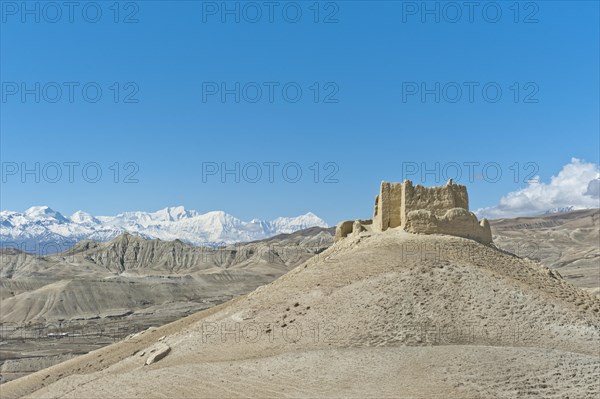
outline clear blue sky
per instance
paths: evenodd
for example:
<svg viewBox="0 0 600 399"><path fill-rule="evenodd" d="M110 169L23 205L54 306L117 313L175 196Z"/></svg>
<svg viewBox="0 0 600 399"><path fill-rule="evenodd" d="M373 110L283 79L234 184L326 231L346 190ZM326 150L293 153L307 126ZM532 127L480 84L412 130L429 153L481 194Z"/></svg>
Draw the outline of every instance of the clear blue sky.
<svg viewBox="0 0 600 399"><path fill-rule="evenodd" d="M495 3L502 13L498 20L495 6L475 8L470 23L469 8L458 11L445 3L428 2L430 8L439 7L439 23L434 14L422 14L421 2L361 1L320 2L318 16L313 2L279 2L272 13L258 1L262 15L257 17L256 8L240 3L239 23L235 14L222 13L222 2L178 1L120 2L118 16L113 1L99 1L83 10L84 1L75 10L45 8L45 2L26 2L33 13L21 9L23 3L2 1L1 46L1 158L4 167L0 209L23 210L34 205L47 205L66 214L81 209L99 216L130 210L154 210L179 204L199 211L222 210L244 219L294 215L312 211L332 224L342 219L369 217L380 180L398 181L405 177L429 185L439 183L434 177L406 176L402 167L462 164L462 182L469 186L472 209L495 205L502 195L525 186L523 177L532 171L546 181L574 157L597 164L599 160L599 2L548 1L520 3L517 12L512 1ZM275 167L274 182L269 182L267 165L257 183L252 162L297 163L303 169L300 181L292 184L282 177L281 166ZM247 165L237 184L232 174L222 184L220 175L202 176L203 162ZM503 178L468 181L466 163L495 163L502 168ZM99 183L90 183L82 177L82 164L97 162L103 173ZM232 90L240 82L240 102L232 95L209 94L223 82ZM35 173L23 176L14 166L33 168L40 162L39 183L35 182ZM440 102L431 93L421 98L422 83L432 90L439 81ZM64 163L76 162L72 184ZM62 176L55 184L54 162L62 166ZM123 183L128 172L135 172L136 183ZM520 165L519 183L513 179L515 161ZM103 97L94 104L95 87L101 87ZM117 161L121 170L116 183L112 165ZM303 90L301 100L292 102L297 86ZM273 82L273 102L269 101L267 82ZM472 102L465 82L475 83ZM495 87L502 88L502 97L494 103ZM314 162L322 169L315 184ZM69 100L68 82L73 82L73 101ZM256 84L262 87L262 96L256 102ZM103 14L97 23L92 22L99 8ZM456 86L464 90L456 103ZM281 90L289 82L286 101ZM85 177L94 181L93 167ZM486 98L481 89L490 82ZM56 84L63 89L57 100ZM315 102L315 81L320 89ZM481 175L481 166L473 167L476 174ZM295 179L292 167L287 179ZM523 165L533 162L536 170Z"/></svg>

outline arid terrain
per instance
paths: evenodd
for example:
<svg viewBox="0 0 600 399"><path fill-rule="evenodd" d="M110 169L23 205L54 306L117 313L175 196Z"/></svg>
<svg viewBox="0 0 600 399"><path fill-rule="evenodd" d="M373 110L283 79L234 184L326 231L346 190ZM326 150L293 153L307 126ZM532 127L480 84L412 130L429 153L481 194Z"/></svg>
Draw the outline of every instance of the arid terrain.
<svg viewBox="0 0 600 399"><path fill-rule="evenodd" d="M494 242L496 246L523 257L538 260L547 267L555 269L568 281L597 295L600 294L600 209L590 209L532 217L523 217L511 219L502 219L491 221Z"/></svg>
<svg viewBox="0 0 600 399"><path fill-rule="evenodd" d="M600 301L595 295L599 284L598 209L528 218L491 221L495 245L501 250L458 237L416 235L394 230L349 237L331 246L333 230L315 228L234 247L203 249L176 242L149 241L127 235L108 243L82 242L66 254L42 258L19 253L4 254L1 271L1 312L3 320L2 371L4 380L21 379L1 386L2 397L247 397L462 397L553 397L586 398L600 392L596 377L600 372ZM156 352L167 356L151 365L144 365ZM68 360L46 370L31 372Z"/></svg>
<svg viewBox="0 0 600 399"><path fill-rule="evenodd" d="M567 282L545 266L463 238L436 235L424 236L393 229L379 234L365 233L348 237L276 280L251 293L167 325L135 335L117 343L3 385L2 398L23 397L93 398L98 397L310 397L481 398L546 397L592 398L599 392L600 300Z"/></svg>
<svg viewBox="0 0 600 399"><path fill-rule="evenodd" d="M8 249L1 254L0 275L0 382L5 382L72 357L120 340L129 334L173 321L231 299L272 281L329 246L332 242L333 229L312 228L291 234L283 234L263 241L219 248L196 247L176 241L147 240L127 234L107 243L83 241L64 254L42 257Z"/></svg>
<svg viewBox="0 0 600 399"><path fill-rule="evenodd" d="M600 1L371 1L367 0L247 1L148 0L66 1L0 0L0 399L234 399L600 399Z"/></svg>

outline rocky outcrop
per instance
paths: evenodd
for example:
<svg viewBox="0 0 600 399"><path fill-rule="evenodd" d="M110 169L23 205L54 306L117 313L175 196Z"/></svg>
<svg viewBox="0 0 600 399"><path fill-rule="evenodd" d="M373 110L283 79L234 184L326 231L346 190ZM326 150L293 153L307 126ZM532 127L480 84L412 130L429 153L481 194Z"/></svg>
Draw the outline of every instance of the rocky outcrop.
<svg viewBox="0 0 600 399"><path fill-rule="evenodd" d="M167 356L171 350L171 348L167 345L163 343L158 343L155 348L151 349L150 351L151 355L146 359L145 365L150 365L156 362L157 362Z"/></svg>
<svg viewBox="0 0 600 399"><path fill-rule="evenodd" d="M419 234L447 234L472 239L481 243L488 244L492 242L492 237L489 222L484 218L480 223L474 214L468 210L468 195L466 186L454 184L451 179L445 186L434 187L414 186L411 181L407 180L401 183L381 182L380 190L375 200L374 213L372 221L344 221L337 225L336 232L336 241L352 234L367 230L379 232L392 228L401 228L409 232Z"/></svg>

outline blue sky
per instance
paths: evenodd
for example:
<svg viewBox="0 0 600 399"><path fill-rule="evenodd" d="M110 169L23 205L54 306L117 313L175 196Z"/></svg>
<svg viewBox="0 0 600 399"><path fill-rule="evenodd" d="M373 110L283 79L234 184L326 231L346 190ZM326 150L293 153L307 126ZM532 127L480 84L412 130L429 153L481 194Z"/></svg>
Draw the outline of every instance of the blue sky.
<svg viewBox="0 0 600 399"><path fill-rule="evenodd" d="M262 2L227 2L228 13L219 2L183 1L120 2L117 10L113 1L81 2L79 8L58 10L40 2L10 2L2 1L0 76L2 91L0 118L2 171L1 209L22 210L34 205L47 205L67 215L79 209L98 215L182 205L199 211L222 210L244 219L295 215L311 211L333 224L340 220L369 217L380 180L397 181L407 177L420 184L434 185L461 174L457 181L468 185L472 209L494 207L509 193L528 189L527 178L537 176L545 185L576 157L593 176L599 161L599 7L596 1L576 2L484 2L472 11L444 2L427 2L433 14L422 9L421 2L345 1L318 3L318 14L314 2L278 2L271 12ZM221 175L221 168L234 169L239 163L239 174ZM556 207L571 200L558 196ZM422 169L438 171L422 177Z"/></svg>

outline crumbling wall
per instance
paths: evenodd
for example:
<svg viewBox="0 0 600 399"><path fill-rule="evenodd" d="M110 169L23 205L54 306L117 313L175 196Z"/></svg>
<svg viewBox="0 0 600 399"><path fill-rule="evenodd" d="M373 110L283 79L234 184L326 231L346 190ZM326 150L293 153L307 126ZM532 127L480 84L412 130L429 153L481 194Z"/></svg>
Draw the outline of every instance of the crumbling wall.
<svg viewBox="0 0 600 399"><path fill-rule="evenodd" d="M375 201L372 225L372 231L384 231L390 228L400 227L409 232L427 234L447 234L470 238L483 243L488 243L492 242L490 225L484 218L480 223L474 214L469 211L467 186L454 184L450 179L446 185L435 187L413 186L411 181L407 180L401 183L382 182ZM345 236L358 228L350 226L351 222L346 222L340 229L340 236Z"/></svg>
<svg viewBox="0 0 600 399"><path fill-rule="evenodd" d="M435 187L413 186L411 181L404 182L403 210L402 214L404 219L410 212L425 209L431 212L437 216L442 216L449 210L455 208L460 208L468 210L468 196L466 186L453 184L450 180L446 185Z"/></svg>
<svg viewBox="0 0 600 399"><path fill-rule="evenodd" d="M351 234L359 234L364 231L368 231L372 230L372 220L356 220L352 221L342 221L336 225L335 241L339 240L346 237Z"/></svg>
<svg viewBox="0 0 600 399"><path fill-rule="evenodd" d="M403 215L401 212L403 200L404 193L403 189L403 183L389 183L389 221L388 228L393 228L401 226L403 222Z"/></svg>
<svg viewBox="0 0 600 399"><path fill-rule="evenodd" d="M346 237L351 233L352 233L353 227L353 221L342 221L336 225L335 240L336 241Z"/></svg>
<svg viewBox="0 0 600 399"><path fill-rule="evenodd" d="M463 208L454 208L447 211L442 216L438 216L434 213L428 210L419 210L408 212L407 219L404 228L407 232L421 234L444 234L462 237L474 240L484 244L488 244L492 242L491 228L486 218L479 222L475 214Z"/></svg>
<svg viewBox="0 0 600 399"><path fill-rule="evenodd" d="M394 183L382 182L380 186L380 193L376 196L373 221L375 230L383 231L390 227L397 227L401 225L402 221L401 213L402 193L402 183Z"/></svg>
<svg viewBox="0 0 600 399"><path fill-rule="evenodd" d="M454 185L451 180L445 186L435 187L424 187L420 185L414 186L411 181L407 180L403 183L397 183L381 182L380 191L375 200L373 223L374 230L383 231L389 228L404 226L407 214L415 210L426 209L441 217L449 210L455 208L463 208L468 210L468 195L465 185Z"/></svg>

